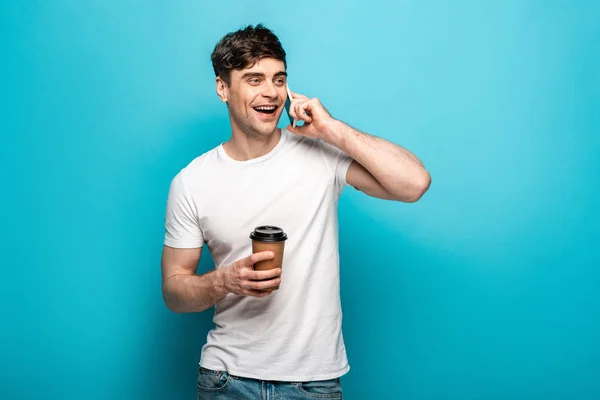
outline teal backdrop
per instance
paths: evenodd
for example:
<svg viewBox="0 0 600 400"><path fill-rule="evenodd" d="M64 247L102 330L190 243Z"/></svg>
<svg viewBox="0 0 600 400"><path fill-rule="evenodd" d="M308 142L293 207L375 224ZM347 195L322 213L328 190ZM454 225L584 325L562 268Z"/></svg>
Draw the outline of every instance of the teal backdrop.
<svg viewBox="0 0 600 400"><path fill-rule="evenodd" d="M247 24L264 23L278 34L288 54L291 89L322 100L334 116L360 129L406 147L421 158L432 175L432 187L418 203L408 204L372 199L348 187L340 200L341 276L345 339L352 370L342 379L345 399L489 399L600 399L600 216L600 5L591 1L359 1L245 2L97 0L91 1L3 1L0 7L0 198L1 236L0 399L195 399L195 382L200 351L212 322L212 313L177 315L165 309L160 290L160 265L166 197L171 178L192 159L229 138L227 111L216 95L210 53L220 37ZM204 254L199 271L214 267L208 253Z"/></svg>

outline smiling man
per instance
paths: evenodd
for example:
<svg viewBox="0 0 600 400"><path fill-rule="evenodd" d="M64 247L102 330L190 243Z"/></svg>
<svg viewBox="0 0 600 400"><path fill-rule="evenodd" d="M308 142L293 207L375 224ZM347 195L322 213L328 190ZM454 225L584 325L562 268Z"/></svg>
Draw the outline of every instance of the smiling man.
<svg viewBox="0 0 600 400"><path fill-rule="evenodd" d="M277 128L285 104L287 92L286 54L276 36L261 24L227 34L217 44L212 55L218 97L226 104L231 124L231 139L194 159L173 178L168 195L162 263L162 289L166 305L175 312L200 312L215 306L214 327L209 333L201 355L197 387L199 399L280 399L343 398L339 378L349 371L342 332L342 316L339 291L338 200L345 186L352 186L370 196L399 202L416 202L430 186L430 176L418 158L402 147L359 131L332 117L318 99L292 93L291 116L305 123L300 127ZM282 270L254 271L254 263L275 257L271 252L252 253L250 233L260 225L278 225L288 234ZM217 267L199 276L196 272L205 243Z"/></svg>

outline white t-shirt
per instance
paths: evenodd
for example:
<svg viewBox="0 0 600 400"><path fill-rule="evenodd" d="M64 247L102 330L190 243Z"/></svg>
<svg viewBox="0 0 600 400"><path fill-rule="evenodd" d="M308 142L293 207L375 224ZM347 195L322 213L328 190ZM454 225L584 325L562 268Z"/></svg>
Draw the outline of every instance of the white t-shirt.
<svg viewBox="0 0 600 400"><path fill-rule="evenodd" d="M282 228L288 236L285 246L280 288L264 299L229 294L215 306L214 318L215 328L210 331L202 351L200 365L208 369L225 370L234 375L264 380L303 381L331 379L346 374L349 369L343 337L339 282L338 223L338 199L346 184L346 172L353 158L323 140L298 136L282 128L280 141L268 154L248 161L236 161L228 156L221 145L196 158L173 178L169 192L165 224L166 230L164 244L176 248L197 248L206 243L217 267L225 266L252 254L250 234L258 225L273 225Z"/></svg>

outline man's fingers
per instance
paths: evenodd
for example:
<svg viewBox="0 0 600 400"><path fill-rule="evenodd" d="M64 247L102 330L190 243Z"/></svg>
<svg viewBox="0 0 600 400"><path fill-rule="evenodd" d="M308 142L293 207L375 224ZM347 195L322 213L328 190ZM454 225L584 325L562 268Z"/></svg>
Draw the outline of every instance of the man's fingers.
<svg viewBox="0 0 600 400"><path fill-rule="evenodd" d="M246 290L242 293L242 294L246 296L257 297L262 298L260 297L265 297L269 296L272 292L268 291L265 291L250 289Z"/></svg>
<svg viewBox="0 0 600 400"><path fill-rule="evenodd" d="M260 261L266 260L274 258L274 253L271 251L264 251L266 252L261 252L255 253L245 258L244 258L239 261L242 266L247 267L251 267L256 263Z"/></svg>
<svg viewBox="0 0 600 400"><path fill-rule="evenodd" d="M301 113L304 113L302 109L298 108L299 104L301 104L306 101L308 100L304 99L294 99L291 104L290 107L290 113L292 117L296 120L298 120L302 119L301 117Z"/></svg>
<svg viewBox="0 0 600 400"><path fill-rule="evenodd" d="M253 290L260 290L277 286L281 283L281 279L279 278L275 278L277 279L272 279L264 281L251 281L249 285L249 287Z"/></svg>
<svg viewBox="0 0 600 400"><path fill-rule="evenodd" d="M312 108L312 106L310 102L310 100L306 100L296 104L295 108L295 112L297 116L296 119L300 119L308 123L312 122L312 118L309 115Z"/></svg>
<svg viewBox="0 0 600 400"><path fill-rule="evenodd" d="M245 278L249 280L257 281L275 278L280 276L281 274L281 269L279 268L274 268L269 270L255 271L248 271L247 275Z"/></svg>
<svg viewBox="0 0 600 400"><path fill-rule="evenodd" d="M291 117L295 120L298 120L298 117L295 110L295 105L293 104L290 105L289 113Z"/></svg>

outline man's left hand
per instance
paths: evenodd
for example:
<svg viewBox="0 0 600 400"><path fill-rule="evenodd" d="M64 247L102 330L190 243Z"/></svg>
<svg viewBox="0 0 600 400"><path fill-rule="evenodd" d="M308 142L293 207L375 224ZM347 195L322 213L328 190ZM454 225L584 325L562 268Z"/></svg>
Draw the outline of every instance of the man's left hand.
<svg viewBox="0 0 600 400"><path fill-rule="evenodd" d="M324 134L330 130L336 121L329 113L317 98L309 98L303 95L291 92L292 96L290 111L292 118L304 121L303 126L297 126L294 128L289 124L286 129L295 134L316 138L323 138Z"/></svg>

